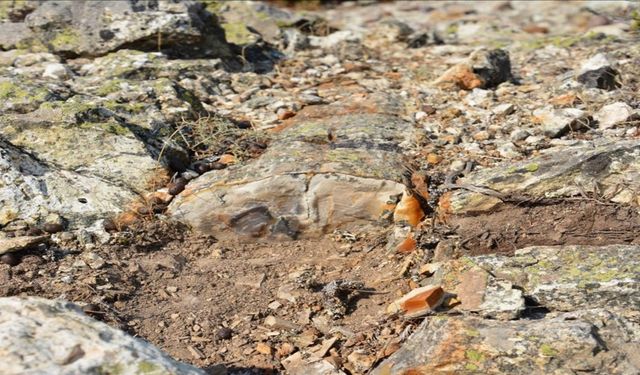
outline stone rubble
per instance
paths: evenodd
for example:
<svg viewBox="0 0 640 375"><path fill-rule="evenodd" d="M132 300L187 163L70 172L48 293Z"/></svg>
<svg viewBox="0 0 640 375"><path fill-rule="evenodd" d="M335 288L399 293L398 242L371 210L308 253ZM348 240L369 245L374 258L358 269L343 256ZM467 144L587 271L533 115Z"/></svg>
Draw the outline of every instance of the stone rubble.
<svg viewBox="0 0 640 375"><path fill-rule="evenodd" d="M594 218L616 209L616 219L634 225L640 205L640 102L636 99L640 62L638 6L632 2L454 2L348 2L301 9L294 2L96 1L0 2L0 277L4 295L54 293L70 299L93 300L84 309L95 317L117 316L110 323L154 340L172 354L209 371L237 373L261 370L294 374L497 373L636 373L640 370L638 238L634 233L617 233L606 246L575 244L513 248L509 254L485 254L469 248L450 220L550 206L592 207ZM0 349L9 373L167 372L200 374L204 371L174 361L154 347L80 314L71 303L25 297L0 297ZM331 237L330 250L319 265L305 259L305 245L289 245L291 240L323 241ZM161 224L179 221L188 225L203 242L193 245ZM267 239L281 241L262 259L245 258ZM231 252L240 266L208 273L207 261L224 264ZM164 313L150 323L142 318L143 300ZM292 270L282 268L283 255L299 261ZM213 300L206 292L212 288L230 288ZM603 239L582 225L586 241ZM189 277L199 279L197 288L179 284ZM493 232L479 235L491 250ZM136 225L157 225L162 229L135 231ZM164 248L171 241L180 242L181 251ZM566 213L558 210L549 220L561 220ZM179 311L170 310L172 301L182 301ZM296 253L279 254L295 246Z"/></svg>

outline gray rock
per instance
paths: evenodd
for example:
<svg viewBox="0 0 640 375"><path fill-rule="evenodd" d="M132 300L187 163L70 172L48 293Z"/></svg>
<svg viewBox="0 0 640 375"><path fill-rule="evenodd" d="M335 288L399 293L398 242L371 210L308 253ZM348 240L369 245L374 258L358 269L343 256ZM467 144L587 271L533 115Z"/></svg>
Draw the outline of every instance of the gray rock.
<svg viewBox="0 0 640 375"><path fill-rule="evenodd" d="M617 125L622 124L628 121L632 121L635 119L640 119L640 115L633 112L633 109L627 104L623 102L617 102L603 106L593 117L598 121L599 128L606 129L614 127Z"/></svg>
<svg viewBox="0 0 640 375"><path fill-rule="evenodd" d="M47 65L46 66L44 72L42 76L44 78L51 78L59 80L65 80L69 78L71 74L70 70L64 65L59 63L52 63Z"/></svg>
<svg viewBox="0 0 640 375"><path fill-rule="evenodd" d="M522 141L526 139L526 138L530 136L530 134L527 130L519 128L512 131L509 138L513 141Z"/></svg>
<svg viewBox="0 0 640 375"><path fill-rule="evenodd" d="M597 88L607 90L613 90L622 86L617 79L619 72L613 68L612 64L605 55L601 53L594 56L585 62L581 67L577 77L577 81L590 88Z"/></svg>
<svg viewBox="0 0 640 375"><path fill-rule="evenodd" d="M578 131L588 129L593 120L592 116L581 110L574 108L554 109L551 107L546 107L534 111L533 114L543 123L543 131L545 135L551 138L561 137L570 131Z"/></svg>
<svg viewBox="0 0 640 375"><path fill-rule="evenodd" d="M640 304L640 246L611 245L603 247L579 246L548 247L533 247L517 250L514 257L488 256L472 258L475 263L499 279L507 280L521 288L525 294L539 304L551 310L572 311L579 309L600 308L622 311L637 308Z"/></svg>
<svg viewBox="0 0 640 375"><path fill-rule="evenodd" d="M216 18L204 10L204 5L195 1L185 1L177 3L164 1L146 3L122 1L52 1L42 2L24 19L24 23L0 23L4 36L10 28L16 29L13 35L0 37L0 48L6 49L19 47L46 48L57 54L67 56L98 56L125 47L142 50L161 50L174 56L207 56L228 57L232 56L231 50L224 38L224 33L218 24Z"/></svg>
<svg viewBox="0 0 640 375"><path fill-rule="evenodd" d="M638 355L640 348L640 325L604 309L589 309L540 320L522 320L506 322L482 319L474 316L440 316L428 317L417 330L399 350L388 358L371 373L378 375L409 373L471 373L494 374L517 373L539 374L589 372L600 374L632 374L640 372L640 359Z"/></svg>
<svg viewBox="0 0 640 375"><path fill-rule="evenodd" d="M73 226L90 224L95 220L121 212L126 205L136 199L136 194L131 190L106 181L98 176L58 168L40 161L31 154L0 140L0 171L2 171L4 184L0 186L0 199L3 203L0 207L0 225L5 225L20 218L35 224L41 222L51 212L61 213ZM74 152L73 147L68 152Z"/></svg>
<svg viewBox="0 0 640 375"><path fill-rule="evenodd" d="M69 302L49 300L31 297L0 298L0 352L3 358L3 374L9 375L16 374L102 374L107 373L138 374L154 373L171 374L205 374L205 372L189 365L175 361L152 345L84 315L79 307Z"/></svg>
<svg viewBox="0 0 640 375"><path fill-rule="evenodd" d="M547 150L543 155L523 162L501 165L488 169L475 171L458 182L491 189L499 194L488 195L468 189L459 189L452 194L451 201L452 212L459 214L488 211L496 208L502 202L499 195L508 196L526 195L531 198L544 197L548 198L573 196L581 194L599 194L602 198L621 203L635 205L640 204L637 192L640 188L640 140L614 142L602 141L572 145L565 145Z"/></svg>

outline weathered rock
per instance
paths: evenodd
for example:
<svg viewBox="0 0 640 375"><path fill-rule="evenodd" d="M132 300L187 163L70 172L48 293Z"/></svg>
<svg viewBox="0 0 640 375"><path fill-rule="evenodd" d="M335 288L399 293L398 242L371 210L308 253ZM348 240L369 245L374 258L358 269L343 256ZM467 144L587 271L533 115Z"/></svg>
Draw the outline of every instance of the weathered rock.
<svg viewBox="0 0 640 375"><path fill-rule="evenodd" d="M0 38L0 48L7 49L22 47L47 48L54 53L67 56L98 56L122 48L127 48L150 51L162 51L174 56L205 56L228 57L232 55L230 47L224 39L224 33L218 24L216 18L206 11L201 3L194 1L173 2L163 1L145 3L122 1L47 1L40 4L24 18L24 23L0 24L4 35L9 27L23 32Z"/></svg>
<svg viewBox="0 0 640 375"><path fill-rule="evenodd" d="M437 269L430 282L436 284L441 284L446 291L454 295L457 303L451 307L455 311L475 313L483 317L508 320L518 318L525 308L525 303L522 291L514 287L513 283L505 279L498 278L478 265L475 258L463 258L459 260L454 260L446 263Z"/></svg>
<svg viewBox="0 0 640 375"><path fill-rule="evenodd" d="M48 236L20 236L18 237L4 238L0 238L0 255L5 253L14 252L29 248L47 241Z"/></svg>
<svg viewBox="0 0 640 375"><path fill-rule="evenodd" d="M397 113L399 102L393 98L373 96L364 100L353 99L350 103L306 108L296 116L287 128L275 136L269 148L259 159L247 165L233 166L222 171L212 171L191 182L169 207L169 212L177 219L182 220L201 232L220 233L230 228L238 233L251 236L282 235L295 238L300 234L321 234L336 228L375 223L385 213L393 210L393 200L405 190L402 184L402 144L411 133L411 125L390 113Z"/></svg>
<svg viewBox="0 0 640 375"><path fill-rule="evenodd" d="M581 67L577 77L577 81L583 84L587 87L604 89L605 90L613 90L622 86L617 79L619 72L611 65L613 65L604 54L597 54L585 62Z"/></svg>
<svg viewBox="0 0 640 375"><path fill-rule="evenodd" d="M611 142L604 141L586 142L576 145L547 150L542 155L523 162L498 166L488 169L475 171L457 183L471 187L454 191L450 198L451 212L458 214L485 212L494 209L502 202L501 198L507 200L509 196L520 196L525 195L532 198L543 197L550 198L575 196L575 195L597 193L615 202L634 205L640 205L638 193L640 186L640 140ZM492 189L494 193L488 194L480 191L472 186Z"/></svg>
<svg viewBox="0 0 640 375"><path fill-rule="evenodd" d="M552 310L571 311L579 309L600 308L611 310L635 309L640 305L640 246L611 245L603 247L579 246L547 247L533 247L517 250L514 257L486 256L473 258L474 262L497 278L508 281L523 289L523 293L542 306Z"/></svg>
<svg viewBox="0 0 640 375"><path fill-rule="evenodd" d="M229 42L242 45L255 42L258 38L262 38L268 42L273 44L277 44L281 35L280 26L292 25L301 19L299 16L284 9L277 8L266 3L258 2L226 2L223 4L209 4L208 9L219 17L221 26L225 31L226 38Z"/></svg>
<svg viewBox="0 0 640 375"><path fill-rule="evenodd" d="M45 218L51 212L58 212L68 219L71 225L90 224L95 220L120 212L126 205L136 199L135 191L105 181L99 176L62 169L46 164L29 153L1 140L0 142L0 169L3 175L3 180L0 184L0 199L3 203L0 207L0 225L5 225L17 219L24 219L31 223L37 223ZM74 153L75 148L71 147L67 152ZM72 158L67 162L72 162Z"/></svg>
<svg viewBox="0 0 640 375"><path fill-rule="evenodd" d="M45 84L37 82L26 81L13 77L2 77L0 80L0 115L7 112L20 113L26 113L35 110L44 102L50 100L55 100L60 97L60 94L52 90Z"/></svg>
<svg viewBox="0 0 640 375"><path fill-rule="evenodd" d="M472 53L467 60L459 64L453 66L434 82L435 85L445 88L459 88L467 90L471 90L475 88L492 88L503 82L505 82L512 78L511 65L508 52L498 49L489 51L481 49Z"/></svg>
<svg viewBox="0 0 640 375"><path fill-rule="evenodd" d="M534 111L533 114L543 125L543 131L545 135L552 138L556 138L562 136L571 131L578 131L588 129L590 124L593 122L593 118L584 111L574 108L554 109L551 107L546 107Z"/></svg>
<svg viewBox="0 0 640 375"><path fill-rule="evenodd" d="M541 374L587 372L607 374L630 374L640 372L640 359L638 355L640 348L640 325L604 309L592 309L571 313L566 313L552 319L532 320L522 320L506 322L487 320L471 316L446 317L442 316L428 317L402 347L373 371L374 375L450 373L480 373L484 374L527 373Z"/></svg>
<svg viewBox="0 0 640 375"><path fill-rule="evenodd" d="M344 375L344 372L336 368L326 360L320 359L315 357L305 358L301 352L296 352L282 361L282 364L288 373L294 375Z"/></svg>
<svg viewBox="0 0 640 375"><path fill-rule="evenodd" d="M640 119L640 115L633 112L633 109L628 104L621 102L617 102L602 107L593 117L598 121L598 124L601 129L606 129L614 127L617 125L622 124L628 121L632 121L635 119Z"/></svg>
<svg viewBox="0 0 640 375"><path fill-rule="evenodd" d="M0 353L3 359L3 373L8 375L29 373L48 374L71 374L118 373L137 374L150 373L185 374L205 374L205 372L186 364L178 362L150 344L84 315L79 307L69 302L49 300L31 297L0 298Z"/></svg>

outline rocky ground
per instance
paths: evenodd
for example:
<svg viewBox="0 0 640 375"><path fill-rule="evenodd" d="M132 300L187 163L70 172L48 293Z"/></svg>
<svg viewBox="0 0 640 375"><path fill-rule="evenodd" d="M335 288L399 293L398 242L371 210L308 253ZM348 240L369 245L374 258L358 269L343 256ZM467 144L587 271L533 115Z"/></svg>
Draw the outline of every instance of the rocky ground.
<svg viewBox="0 0 640 375"><path fill-rule="evenodd" d="M0 1L0 351L10 373L409 374L453 373L634 374L640 372L640 100L640 8L634 2L306 2Z"/></svg>

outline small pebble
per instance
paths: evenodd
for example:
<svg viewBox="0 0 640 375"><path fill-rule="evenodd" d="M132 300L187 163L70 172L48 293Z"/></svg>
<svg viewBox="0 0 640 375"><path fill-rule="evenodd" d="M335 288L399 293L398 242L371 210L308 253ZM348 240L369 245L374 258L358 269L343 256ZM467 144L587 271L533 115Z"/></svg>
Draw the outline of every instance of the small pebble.
<svg viewBox="0 0 640 375"><path fill-rule="evenodd" d="M220 328L216 333L216 337L219 339L223 340L227 340L231 339L232 335L232 331L230 328L224 327L222 328Z"/></svg>
<svg viewBox="0 0 640 375"><path fill-rule="evenodd" d="M13 253L6 253L0 256L0 262L1 262L10 266L13 267L19 264L20 262L20 257L17 255Z"/></svg>
<svg viewBox="0 0 640 375"><path fill-rule="evenodd" d="M38 228L32 227L27 230L27 235L32 236L38 236L43 234L42 230L41 230Z"/></svg>
<svg viewBox="0 0 640 375"><path fill-rule="evenodd" d="M43 227L44 231L48 233L55 233L60 232L64 230L64 226L62 224L58 223L45 223Z"/></svg>
<svg viewBox="0 0 640 375"><path fill-rule="evenodd" d="M111 219L105 219L104 222L103 226L105 230L109 232L114 231L115 231L118 229L116 223Z"/></svg>
<svg viewBox="0 0 640 375"><path fill-rule="evenodd" d="M168 185L168 190L169 194L174 195L176 195L183 191L187 183L187 180L181 177L179 177L173 182Z"/></svg>

